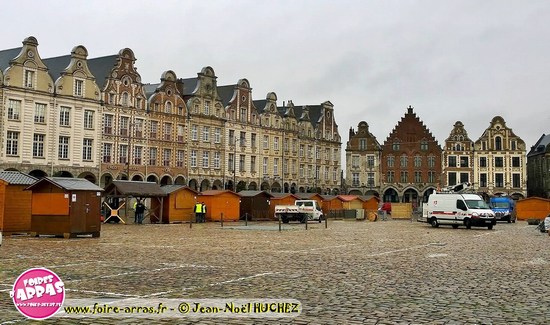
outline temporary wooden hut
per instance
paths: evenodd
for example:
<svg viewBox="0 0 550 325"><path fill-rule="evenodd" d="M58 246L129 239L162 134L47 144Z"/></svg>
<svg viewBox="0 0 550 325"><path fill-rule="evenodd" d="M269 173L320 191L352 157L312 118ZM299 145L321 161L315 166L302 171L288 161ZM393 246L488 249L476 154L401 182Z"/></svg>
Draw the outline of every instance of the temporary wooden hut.
<svg viewBox="0 0 550 325"><path fill-rule="evenodd" d="M241 196L240 211L240 215L241 219L254 220L266 220L270 219L270 201L273 195L265 191L242 191L237 193Z"/></svg>
<svg viewBox="0 0 550 325"><path fill-rule="evenodd" d="M376 221L378 212L377 214L378 207L380 203L380 198L376 196L360 196L360 197L363 201L363 207L365 215L366 218L371 221Z"/></svg>
<svg viewBox="0 0 550 325"><path fill-rule="evenodd" d="M517 201L516 206L516 214L517 220L537 219L541 220L550 214L550 200L548 199L537 197L531 197Z"/></svg>
<svg viewBox="0 0 550 325"><path fill-rule="evenodd" d="M66 238L70 238L79 235L90 234L94 237L99 237L101 224L100 217L101 193L103 189L85 179L77 178L49 177L44 177L25 189L32 191L32 203L31 234L36 236L41 235L62 235Z"/></svg>
<svg viewBox="0 0 550 325"><path fill-rule="evenodd" d="M32 192L24 190L30 185L36 182L37 178L24 173L16 171L0 171L0 231L7 233L26 233L31 231L31 214Z"/></svg>
<svg viewBox="0 0 550 325"><path fill-rule="evenodd" d="M161 186L161 190L168 196L163 201L162 223L173 223L194 222L194 207L197 200L198 192L186 186L180 185L167 185ZM160 211L160 202L154 199L151 203L151 209Z"/></svg>
<svg viewBox="0 0 550 325"><path fill-rule="evenodd" d="M148 216L151 222L164 222L161 216L163 216L163 200L166 194L157 183L153 182L130 181L122 180L115 180L105 188L105 200L104 204L111 209L111 215L107 217L106 222L111 221L111 219L115 219L117 221L128 222L129 212L132 208L130 205L130 199L137 198L145 199L148 198L153 202L156 200L158 204L151 204L146 213L145 220ZM121 209L123 203L125 209ZM112 210L117 208L117 210Z"/></svg>
<svg viewBox="0 0 550 325"><path fill-rule="evenodd" d="M211 221L220 221L223 213L223 221L238 221L240 216L240 195L232 191L226 190L209 190L201 192L197 198L197 202L202 202L207 205L206 220Z"/></svg>
<svg viewBox="0 0 550 325"><path fill-rule="evenodd" d="M358 197L359 196L353 195L338 195L337 198L342 201L342 208L345 210L354 210L363 209L363 200Z"/></svg>
<svg viewBox="0 0 550 325"><path fill-rule="evenodd" d="M333 214L333 211L338 211L343 210L343 205L342 203L343 201L339 199L336 195L322 195L323 201L321 206L324 214L328 216L329 215Z"/></svg>
<svg viewBox="0 0 550 325"><path fill-rule="evenodd" d="M300 198L295 195L290 193L271 193L272 195L271 200L270 198L269 218L273 220L276 220L275 215L275 206L278 205L292 205Z"/></svg>

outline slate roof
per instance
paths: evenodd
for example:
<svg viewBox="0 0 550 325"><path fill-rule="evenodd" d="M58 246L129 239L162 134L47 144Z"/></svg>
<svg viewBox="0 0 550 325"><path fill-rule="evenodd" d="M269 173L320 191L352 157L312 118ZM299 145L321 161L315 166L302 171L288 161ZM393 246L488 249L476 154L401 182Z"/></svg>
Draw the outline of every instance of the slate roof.
<svg viewBox="0 0 550 325"><path fill-rule="evenodd" d="M197 86L198 82L199 79L195 77L196 78L191 78L181 79L181 80L183 83L183 93L181 94L182 96L187 95L192 95L194 92Z"/></svg>
<svg viewBox="0 0 550 325"><path fill-rule="evenodd" d="M139 197L162 197L167 195L156 182L142 182L134 181L116 180L106 187L105 191L109 193L115 189L119 194L130 196Z"/></svg>
<svg viewBox="0 0 550 325"><path fill-rule="evenodd" d="M161 185L161 190L165 192L163 193L170 194L184 188L190 189L189 190L198 194L198 192L184 185L163 185L162 187Z"/></svg>
<svg viewBox="0 0 550 325"><path fill-rule="evenodd" d="M236 85L224 85L226 86L221 86L217 87L218 93L221 99L223 106L225 107L228 105L234 94Z"/></svg>
<svg viewBox="0 0 550 325"><path fill-rule="evenodd" d="M42 60L44 64L48 67L48 71L54 82L61 76L61 72L67 68L70 63L71 57L71 55L64 55L66 56L61 56L57 57L44 59Z"/></svg>
<svg viewBox="0 0 550 325"><path fill-rule="evenodd" d="M0 70L4 71L5 69L9 67L9 61L13 59L18 56L22 49L22 47L18 47L18 48L9 49L0 51Z"/></svg>
<svg viewBox="0 0 550 325"><path fill-rule="evenodd" d="M537 142L531 149L527 155L527 157L543 153L546 151L546 147L550 144L550 134L548 135L543 134L539 139Z"/></svg>
<svg viewBox="0 0 550 325"><path fill-rule="evenodd" d="M58 177L44 177L36 182L30 186L25 189L29 190L44 182L48 182L69 191L72 190L97 191L102 191L104 190L100 187L83 178Z"/></svg>
<svg viewBox="0 0 550 325"><path fill-rule="evenodd" d="M241 191L237 193L243 197L252 197L260 195L264 193L268 195L266 196L273 197L273 195L272 194L265 191L260 191L248 190L244 190L246 191Z"/></svg>
<svg viewBox="0 0 550 325"><path fill-rule="evenodd" d="M10 184L17 185L30 185L36 182L37 180L38 179L30 175L17 171L0 171L0 179L5 181Z"/></svg>
<svg viewBox="0 0 550 325"><path fill-rule="evenodd" d="M267 100L263 99L265 100L253 100L253 104L256 108L258 112L260 114L264 112L267 102Z"/></svg>
<svg viewBox="0 0 550 325"><path fill-rule="evenodd" d="M96 82L100 89L103 90L106 84L106 81L110 74L113 68L116 66L117 62L118 54L114 55L96 58L88 59L87 63L90 70L96 79Z"/></svg>
<svg viewBox="0 0 550 325"><path fill-rule="evenodd" d="M158 83L154 84L146 84L145 83L144 88L146 94L147 99L148 98L153 94L160 84L161 83Z"/></svg>

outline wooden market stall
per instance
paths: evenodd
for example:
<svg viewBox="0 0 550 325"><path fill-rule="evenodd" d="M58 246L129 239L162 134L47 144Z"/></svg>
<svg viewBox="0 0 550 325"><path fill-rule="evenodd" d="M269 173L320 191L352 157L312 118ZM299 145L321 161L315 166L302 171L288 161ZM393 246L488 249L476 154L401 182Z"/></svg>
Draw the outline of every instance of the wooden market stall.
<svg viewBox="0 0 550 325"><path fill-rule="evenodd" d="M105 222L116 221L125 223L134 218L130 218L132 207L130 203L136 201L133 199L151 199L150 207L147 208L144 219L145 220L149 217L150 223L163 222L164 197L168 195L161 189L160 185L154 182L131 181L121 180L115 180L105 188L104 199L104 206L110 210L110 214L105 220Z"/></svg>
<svg viewBox="0 0 550 325"><path fill-rule="evenodd" d="M365 217L370 221L376 221L378 217L377 218L378 213L378 209L380 202L380 198L376 196L360 196L360 197L363 201L363 208L365 212Z"/></svg>
<svg viewBox="0 0 550 325"><path fill-rule="evenodd" d="M342 200L341 200L335 195L322 195L323 201L321 206L324 215L329 216L332 214L332 211L338 211L343 210Z"/></svg>
<svg viewBox="0 0 550 325"><path fill-rule="evenodd" d="M165 185L160 188L167 196L163 202L162 223L175 223L194 222L194 207L197 201L198 192L184 185ZM151 203L151 210L160 210L160 202L154 199Z"/></svg>
<svg viewBox="0 0 550 325"><path fill-rule="evenodd" d="M32 191L24 191L28 186L36 182L37 178L24 173L16 171L0 171L0 231L6 233L26 233L31 231L31 215Z"/></svg>
<svg viewBox="0 0 550 325"><path fill-rule="evenodd" d="M517 220L521 220L536 219L542 220L550 214L550 199L548 199L537 197L528 197L530 198L523 199L516 202L516 214Z"/></svg>
<svg viewBox="0 0 550 325"><path fill-rule="evenodd" d="M241 219L254 220L270 220L270 201L273 195L265 191L241 191L237 193L241 196L240 211L240 215Z"/></svg>
<svg viewBox="0 0 550 325"><path fill-rule="evenodd" d="M275 206L278 205L294 205L295 201L299 199L300 198L295 195L290 193L272 193L271 192L272 196L270 200L269 217L272 220L277 220L277 218L275 218Z"/></svg>
<svg viewBox="0 0 550 325"><path fill-rule="evenodd" d="M223 213L223 221L238 221L240 218L240 202L241 196L233 191L225 190L209 190L201 192L197 198L197 202L202 202L207 206L206 217L206 221L220 221Z"/></svg>
<svg viewBox="0 0 550 325"><path fill-rule="evenodd" d="M32 191L31 226L31 234L35 236L42 235L61 235L66 238L71 238L80 235L90 234L94 237L100 237L101 219L100 209L101 203L101 193L103 189L87 180L80 178L46 177L39 180L25 189Z"/></svg>

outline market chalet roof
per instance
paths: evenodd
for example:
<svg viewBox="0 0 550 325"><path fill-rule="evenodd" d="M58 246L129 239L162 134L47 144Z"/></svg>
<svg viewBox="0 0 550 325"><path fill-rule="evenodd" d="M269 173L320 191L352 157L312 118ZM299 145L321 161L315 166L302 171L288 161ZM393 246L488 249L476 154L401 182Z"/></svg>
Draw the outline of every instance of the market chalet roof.
<svg viewBox="0 0 550 325"><path fill-rule="evenodd" d="M86 179L82 178L58 177L45 177L35 182L35 183L25 189L30 190L35 187L45 182L48 182L56 186L64 189L70 191L103 191L103 189L91 182Z"/></svg>
<svg viewBox="0 0 550 325"><path fill-rule="evenodd" d="M0 179L8 183L8 184L17 185L30 185L36 182L37 180L38 179L30 175L17 171L0 171Z"/></svg>
<svg viewBox="0 0 550 325"><path fill-rule="evenodd" d="M260 195L264 193L268 195L266 196L273 197L273 196L271 193L264 191L244 190L246 191L241 191L237 193L243 197L252 197Z"/></svg>
<svg viewBox="0 0 550 325"><path fill-rule="evenodd" d="M177 191L181 189L187 189L197 194L200 193L184 185L163 185L162 187L161 185L161 190L165 192L163 193L170 194Z"/></svg>
<svg viewBox="0 0 550 325"><path fill-rule="evenodd" d="M128 196L139 197L162 197L166 196L166 194L157 183L153 182L126 181L126 180L115 180L105 188L107 195L111 195L113 193L116 195Z"/></svg>

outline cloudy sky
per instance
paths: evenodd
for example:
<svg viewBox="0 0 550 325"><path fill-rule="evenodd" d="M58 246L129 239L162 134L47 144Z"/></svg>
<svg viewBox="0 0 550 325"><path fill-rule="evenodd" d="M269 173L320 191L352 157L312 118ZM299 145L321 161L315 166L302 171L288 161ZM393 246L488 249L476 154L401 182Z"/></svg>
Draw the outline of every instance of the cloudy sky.
<svg viewBox="0 0 550 325"><path fill-rule="evenodd" d="M410 105L440 143L444 142L456 121L462 121L472 140L477 140L495 115L502 116L515 133L525 141L529 149L543 133L550 133L550 2L530 0L398 0L309 0L143 1L139 0L51 1L28 0L3 3L2 49L19 47L23 39L32 35L38 39L40 55L44 58L69 54L74 45L83 45L89 50L89 58L115 54L124 47L132 48L137 58L136 64L144 82L157 83L163 71L172 70L181 78L194 77L204 66L211 66L218 77L218 85L234 84L244 77L252 84L254 99L263 99L268 92L276 92L279 102L291 100L297 105L318 104L328 100L334 104L336 118L345 149L349 129L365 119L380 143L384 141Z"/></svg>

